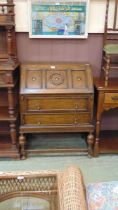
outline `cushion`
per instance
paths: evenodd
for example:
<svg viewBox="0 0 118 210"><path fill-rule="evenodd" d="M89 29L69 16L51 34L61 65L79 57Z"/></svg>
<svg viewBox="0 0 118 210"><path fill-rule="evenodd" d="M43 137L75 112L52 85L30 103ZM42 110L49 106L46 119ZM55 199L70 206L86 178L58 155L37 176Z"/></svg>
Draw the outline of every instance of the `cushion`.
<svg viewBox="0 0 118 210"><path fill-rule="evenodd" d="M86 189L86 194L87 200L88 210L118 210L118 181L113 181L109 182L104 182L92 184L89 184Z"/></svg>
<svg viewBox="0 0 118 210"><path fill-rule="evenodd" d="M103 50L108 54L118 54L118 44L108 44L104 46Z"/></svg>

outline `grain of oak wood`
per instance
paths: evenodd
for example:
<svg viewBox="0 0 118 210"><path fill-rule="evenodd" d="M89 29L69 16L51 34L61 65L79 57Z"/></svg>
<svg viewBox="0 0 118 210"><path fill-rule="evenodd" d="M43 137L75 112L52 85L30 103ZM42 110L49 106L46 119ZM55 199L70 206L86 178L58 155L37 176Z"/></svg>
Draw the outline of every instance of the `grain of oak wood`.
<svg viewBox="0 0 118 210"><path fill-rule="evenodd" d="M94 94L93 85L92 70L89 64L69 63L26 63L21 65L20 104L20 114L21 118L20 127L20 135L19 140L21 151L21 156L24 160L28 151L26 151L25 146L25 142L28 141L26 134L28 133L32 133L71 132L87 132L88 134L87 141L88 145L88 149L82 148L84 149L76 148L77 149L71 148L69 151L73 152L76 151L85 152L92 156L93 133L94 127L92 122L93 116L93 98ZM47 152L52 151L57 153L57 149L54 150L48 149ZM37 149L36 151L30 151L33 153L38 153ZM63 151L68 152L68 148ZM63 148L58 151L62 152Z"/></svg>

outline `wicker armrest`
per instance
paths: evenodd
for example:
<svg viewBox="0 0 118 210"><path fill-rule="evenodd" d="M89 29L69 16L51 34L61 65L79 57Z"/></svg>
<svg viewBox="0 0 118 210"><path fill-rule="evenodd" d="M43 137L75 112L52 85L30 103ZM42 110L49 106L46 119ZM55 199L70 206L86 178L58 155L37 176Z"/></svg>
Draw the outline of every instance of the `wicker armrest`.
<svg viewBox="0 0 118 210"><path fill-rule="evenodd" d="M85 191L84 185L83 182L83 178L80 169L76 167L72 166L71 166L63 172L59 174L58 175L58 186L60 210L87 210L86 204Z"/></svg>

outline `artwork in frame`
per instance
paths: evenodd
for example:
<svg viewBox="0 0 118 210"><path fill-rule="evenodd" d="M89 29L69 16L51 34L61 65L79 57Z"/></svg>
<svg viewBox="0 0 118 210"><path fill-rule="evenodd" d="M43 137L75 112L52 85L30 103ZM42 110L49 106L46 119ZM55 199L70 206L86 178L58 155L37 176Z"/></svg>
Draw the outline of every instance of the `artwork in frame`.
<svg viewBox="0 0 118 210"><path fill-rule="evenodd" d="M29 37L32 38L87 38L88 34L88 8L89 0L49 0L29 0Z"/></svg>

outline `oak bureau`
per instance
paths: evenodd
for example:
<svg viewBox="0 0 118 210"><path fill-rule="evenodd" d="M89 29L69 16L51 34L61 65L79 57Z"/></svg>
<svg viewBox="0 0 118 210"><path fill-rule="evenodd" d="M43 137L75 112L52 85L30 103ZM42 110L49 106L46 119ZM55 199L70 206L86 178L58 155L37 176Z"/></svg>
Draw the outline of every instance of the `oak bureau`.
<svg viewBox="0 0 118 210"><path fill-rule="evenodd" d="M27 158L26 157L28 150L25 149L26 139L26 133L33 133L74 132L88 132L87 141L87 149L83 148L82 151L80 148L76 148L75 151L86 152L90 155L92 155L92 149L94 137L93 136L94 127L92 122L93 116L93 101L94 95L92 70L89 64L69 63L25 63L21 65L20 88L20 116L21 120L20 125L20 134L19 141L21 152L21 159ZM70 151L74 151L74 149L70 149ZM31 151L34 153L36 151Z"/></svg>

